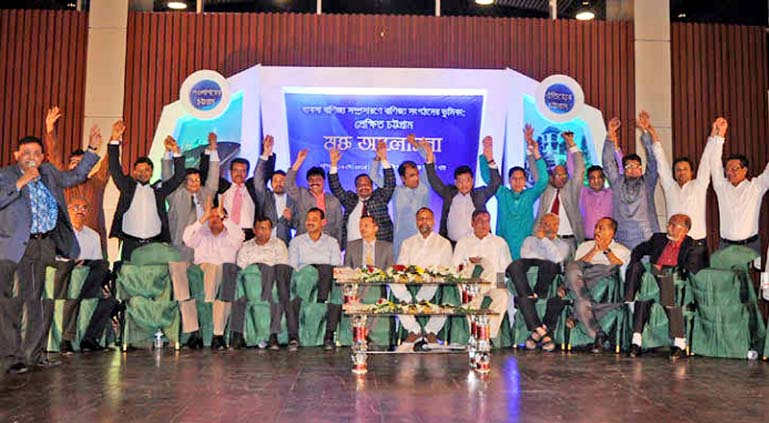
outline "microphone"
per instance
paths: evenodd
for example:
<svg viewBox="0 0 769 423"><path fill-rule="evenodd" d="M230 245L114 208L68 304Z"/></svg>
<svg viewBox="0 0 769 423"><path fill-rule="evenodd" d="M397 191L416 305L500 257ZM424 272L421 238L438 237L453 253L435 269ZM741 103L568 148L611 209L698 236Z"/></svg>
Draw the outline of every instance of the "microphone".
<svg viewBox="0 0 769 423"><path fill-rule="evenodd" d="M27 167L30 168L35 168L37 167L37 163L34 161L33 160L29 160L28 162L27 160ZM37 181L41 178L38 177L36 177L31 181Z"/></svg>

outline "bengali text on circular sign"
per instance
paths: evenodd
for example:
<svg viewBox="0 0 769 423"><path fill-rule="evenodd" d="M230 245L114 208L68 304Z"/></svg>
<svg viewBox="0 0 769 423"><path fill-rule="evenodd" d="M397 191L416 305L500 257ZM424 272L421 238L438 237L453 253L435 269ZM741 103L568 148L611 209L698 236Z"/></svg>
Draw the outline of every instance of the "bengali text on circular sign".
<svg viewBox="0 0 769 423"><path fill-rule="evenodd" d="M225 78L220 74L214 71L208 70L201 70L193 73L185 80L180 91L180 100L186 112L199 119L212 119L217 117L223 113L229 105L230 95L229 85Z"/></svg>
<svg viewBox="0 0 769 423"><path fill-rule="evenodd" d="M584 94L580 85L573 79L565 75L553 75L540 82L537 88L536 101L539 112L545 117L555 122L565 122L570 120L579 115L584 105Z"/></svg>

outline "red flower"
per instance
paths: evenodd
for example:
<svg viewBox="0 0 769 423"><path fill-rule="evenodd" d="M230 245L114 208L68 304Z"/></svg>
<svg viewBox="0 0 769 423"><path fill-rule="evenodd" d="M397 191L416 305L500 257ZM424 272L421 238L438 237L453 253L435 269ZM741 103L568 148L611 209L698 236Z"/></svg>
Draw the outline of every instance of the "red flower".
<svg viewBox="0 0 769 423"><path fill-rule="evenodd" d="M403 272L407 270L407 266L399 264L397 264L393 266L393 270L397 272Z"/></svg>

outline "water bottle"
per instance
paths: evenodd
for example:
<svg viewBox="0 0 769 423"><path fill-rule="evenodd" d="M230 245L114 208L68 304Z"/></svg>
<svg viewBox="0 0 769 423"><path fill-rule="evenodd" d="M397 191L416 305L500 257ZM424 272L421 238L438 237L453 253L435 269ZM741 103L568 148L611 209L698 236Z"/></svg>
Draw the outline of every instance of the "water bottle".
<svg viewBox="0 0 769 423"><path fill-rule="evenodd" d="M163 347L163 333L159 328L154 335L154 348L157 349L162 349Z"/></svg>
<svg viewBox="0 0 769 423"><path fill-rule="evenodd" d="M749 350L747 354L747 359L750 360L755 360L758 358L758 354L756 350Z"/></svg>

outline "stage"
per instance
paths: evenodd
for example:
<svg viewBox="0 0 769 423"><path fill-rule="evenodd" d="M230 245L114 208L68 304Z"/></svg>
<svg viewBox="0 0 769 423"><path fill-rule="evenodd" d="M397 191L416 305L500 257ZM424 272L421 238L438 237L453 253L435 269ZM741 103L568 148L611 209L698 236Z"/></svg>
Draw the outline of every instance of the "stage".
<svg viewBox="0 0 769 423"><path fill-rule="evenodd" d="M307 348L295 353L254 350L211 352L165 350L157 356L153 351L112 352L64 357L61 366L48 370L35 370L20 376L0 375L0 422L53 421L106 422L177 422L242 421L279 422L349 421L460 422L513 421L536 422L565 421L653 421L657 422L764 421L769 405L769 364L759 361L692 358L671 362L663 351L636 359L610 354L595 356L586 353L548 354L509 350L494 353L491 373L484 379L467 368L465 354L421 354L373 355L369 360L369 374L360 377L351 374L348 348L327 353L318 348Z"/></svg>

